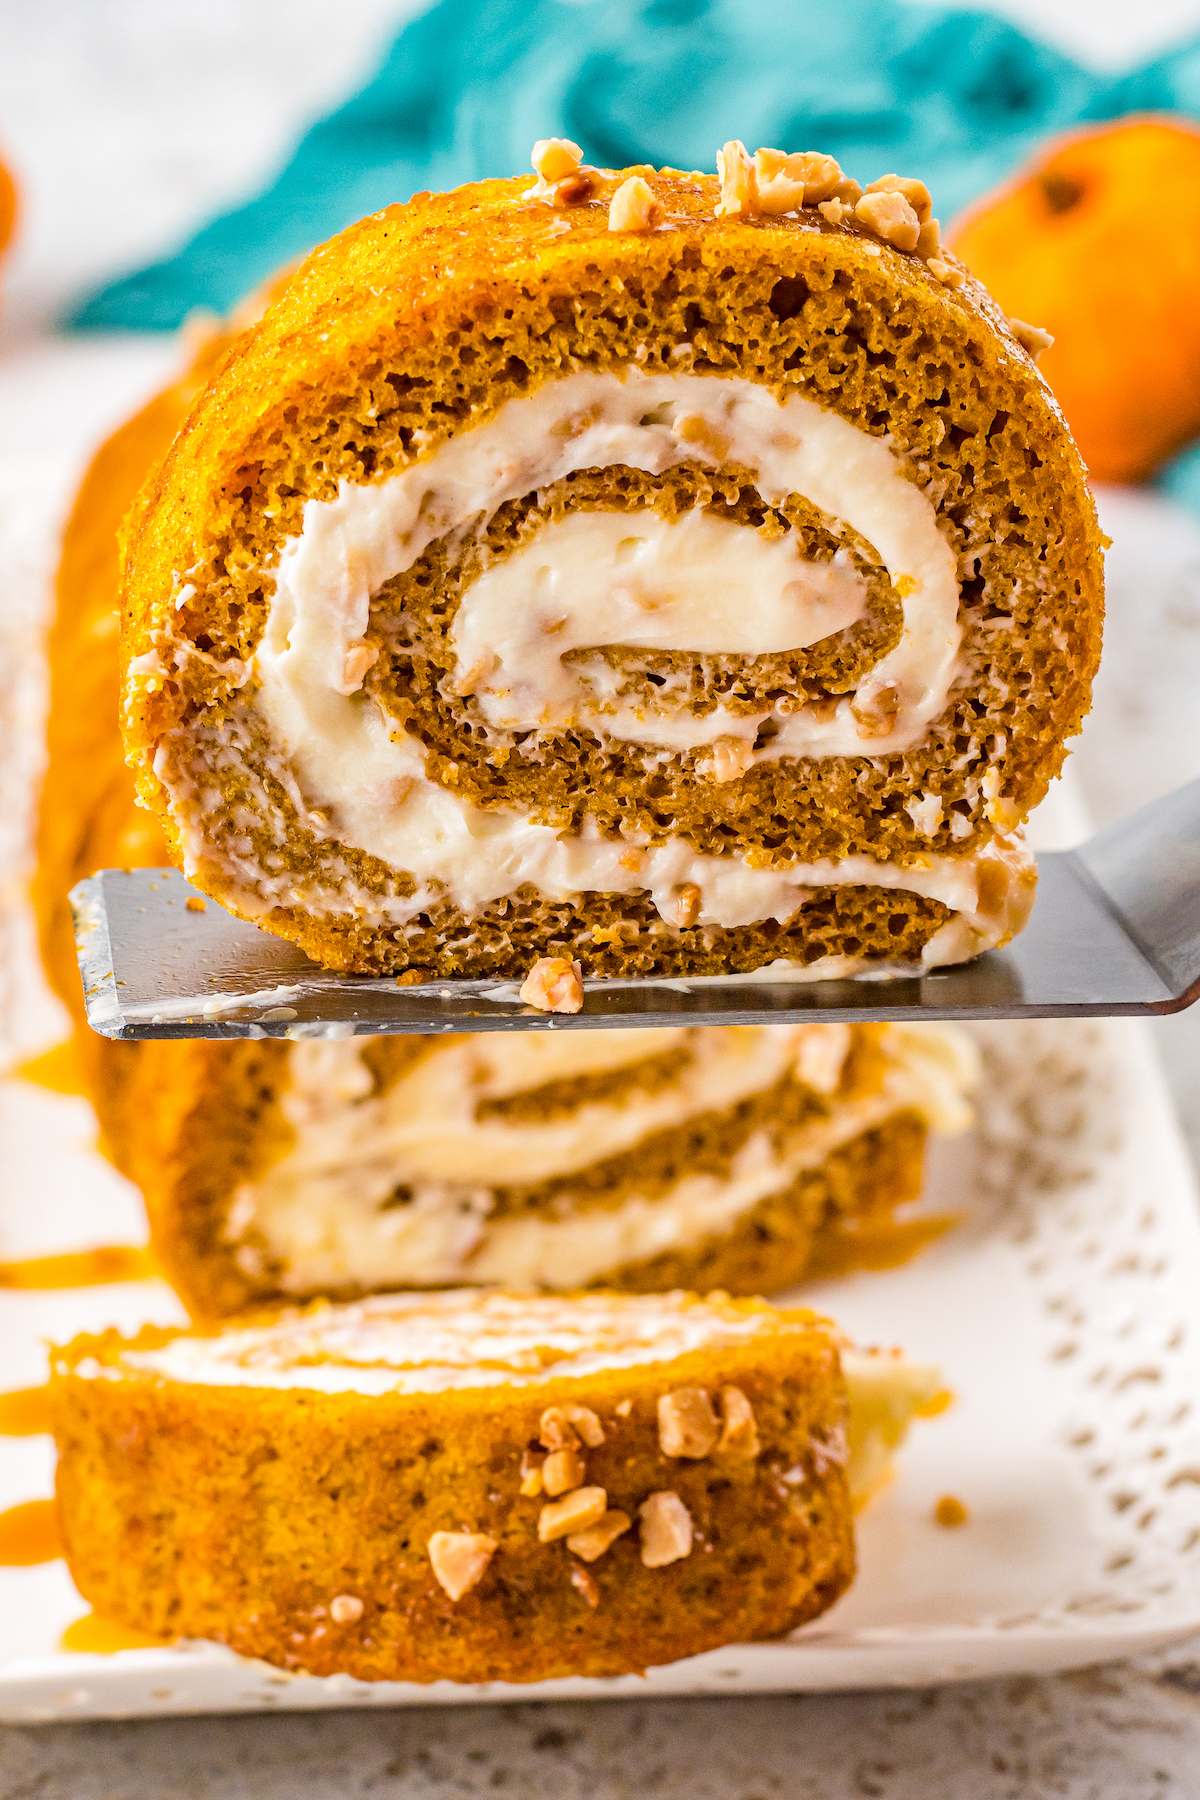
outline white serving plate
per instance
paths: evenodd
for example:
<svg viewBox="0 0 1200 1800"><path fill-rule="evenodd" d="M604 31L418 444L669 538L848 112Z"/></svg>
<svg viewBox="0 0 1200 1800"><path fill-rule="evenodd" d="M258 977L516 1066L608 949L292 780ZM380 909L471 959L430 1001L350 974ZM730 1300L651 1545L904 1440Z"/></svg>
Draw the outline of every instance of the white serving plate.
<svg viewBox="0 0 1200 1800"><path fill-rule="evenodd" d="M863 1343L903 1344L918 1359L938 1361L959 1398L951 1411L913 1431L896 1481L860 1521L860 1575L850 1594L823 1618L783 1642L734 1647L618 1681L574 1679L530 1686L368 1683L288 1675L206 1643L96 1655L58 1651L62 1629L87 1610L61 1563L0 1571L0 1718L14 1721L332 1706L868 1688L1058 1670L1146 1651L1200 1630L1200 1336L1194 1326L1200 1282L1200 1223L1195 1182L1144 1024L1132 1021L974 1026L987 1065L974 1131L934 1147L926 1203L963 1210L965 1223L907 1267L804 1290ZM0 1256L28 1255L141 1236L135 1192L95 1154L88 1106L15 1081L0 1083ZM33 1384L45 1370L44 1342L106 1325L181 1318L175 1297L159 1282L48 1293L0 1292L0 1386ZM0 1439L0 1507L51 1492L53 1449L47 1438ZM966 1501L971 1522L953 1532L933 1524L932 1506L946 1492Z"/></svg>

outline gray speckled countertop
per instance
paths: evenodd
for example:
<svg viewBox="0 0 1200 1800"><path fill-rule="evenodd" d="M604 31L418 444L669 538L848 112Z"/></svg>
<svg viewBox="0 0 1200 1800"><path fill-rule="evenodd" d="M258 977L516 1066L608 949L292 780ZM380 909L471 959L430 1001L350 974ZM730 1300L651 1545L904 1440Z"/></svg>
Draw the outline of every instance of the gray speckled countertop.
<svg viewBox="0 0 1200 1800"><path fill-rule="evenodd" d="M0 1800L423 1800L427 1796L563 1800L858 1800L1158 1800L1159 1796L1200 1796L1200 1642L1143 1665L909 1693L423 1709L0 1728ZM231 0L89 0L0 0L0 137L23 177L28 217L0 322L0 636L35 630L61 512L91 445L162 379L177 354L167 343L54 345L45 321L62 296L94 272L148 252L265 173L296 125L353 82L403 8L394 0L258 0L252 9ZM1200 771L1200 528L1151 495L1110 491L1102 500L1110 534L1110 627L1095 709L1075 762L1096 821L1105 822ZM1200 21L1200 0L1147 0L1134 23L1119 0L1094 0L1095 30L1111 48L1136 33L1139 51ZM1200 1160L1200 1008L1155 1027L1193 1149ZM1004 6L1026 24L1036 14L1069 43L1088 29L1076 0ZM35 722L40 695L20 696L20 710Z"/></svg>

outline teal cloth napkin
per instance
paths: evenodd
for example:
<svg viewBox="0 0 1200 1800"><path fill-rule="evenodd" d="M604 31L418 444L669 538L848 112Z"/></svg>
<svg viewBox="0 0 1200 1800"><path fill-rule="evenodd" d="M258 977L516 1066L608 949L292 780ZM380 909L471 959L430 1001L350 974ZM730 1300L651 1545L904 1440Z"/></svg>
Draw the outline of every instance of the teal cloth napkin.
<svg viewBox="0 0 1200 1800"><path fill-rule="evenodd" d="M565 135L581 144L587 161L607 168L639 163L713 170L717 146L729 137L780 147L828 149L860 180L891 171L919 173L932 189L942 222L1012 169L1049 132L1138 109L1200 113L1200 40L1119 79L1096 75L987 14L879 0L632 0L444 0L400 31L368 85L306 133L280 175L263 194L208 224L174 254L84 296L66 322L79 330L171 330L199 307L222 313L277 268L356 219L419 191L528 170L530 147L538 136Z"/></svg>

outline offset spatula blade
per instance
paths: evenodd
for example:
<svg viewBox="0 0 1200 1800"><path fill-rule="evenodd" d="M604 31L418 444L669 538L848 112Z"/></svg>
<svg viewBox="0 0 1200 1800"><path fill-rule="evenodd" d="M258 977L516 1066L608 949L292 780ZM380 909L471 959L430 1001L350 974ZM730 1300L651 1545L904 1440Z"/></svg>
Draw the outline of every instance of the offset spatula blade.
<svg viewBox="0 0 1200 1800"><path fill-rule="evenodd" d="M1161 1014L1180 1010L1200 996L1200 785L1199 780L1098 834L1076 850L1041 854L1037 898L1030 925L1012 945L956 967L923 975L804 982L737 978L587 980L583 1010L573 1015L539 1013L520 1002L517 982L452 979L403 988L394 981L324 972L293 945L230 916L211 900L191 911L186 901L202 897L176 870L106 870L79 883L71 895L89 1024L108 1038L337 1037L375 1033L781 1023L820 1020L896 1021Z"/></svg>

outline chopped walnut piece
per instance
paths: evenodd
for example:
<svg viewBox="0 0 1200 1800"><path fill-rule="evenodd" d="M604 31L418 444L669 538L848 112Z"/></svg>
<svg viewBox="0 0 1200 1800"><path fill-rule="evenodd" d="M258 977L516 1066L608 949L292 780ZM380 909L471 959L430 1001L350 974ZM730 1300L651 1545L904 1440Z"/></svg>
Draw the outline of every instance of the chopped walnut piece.
<svg viewBox="0 0 1200 1800"><path fill-rule="evenodd" d="M585 1444L590 1448L597 1448L605 1442L605 1434L598 1417L592 1409L578 1404L569 1404L561 1409L568 1420L577 1431Z"/></svg>
<svg viewBox="0 0 1200 1800"><path fill-rule="evenodd" d="M721 430L702 414L686 413L677 416L672 427L673 435L681 442L694 443L707 452L717 461L723 460L728 453L732 441L729 435Z"/></svg>
<svg viewBox="0 0 1200 1800"><path fill-rule="evenodd" d="M897 192L907 200L922 225L932 218L932 199L928 189L924 183L914 178L906 178L893 174L888 174L869 184L865 191L868 195L883 192Z"/></svg>
<svg viewBox="0 0 1200 1800"><path fill-rule="evenodd" d="M185 904L186 910L196 913L204 913L207 909L207 900L198 896L192 896L187 899Z"/></svg>
<svg viewBox="0 0 1200 1800"><path fill-rule="evenodd" d="M711 779L719 783L723 783L740 778L753 764L753 744L747 739L727 737L715 739L712 746L712 754L707 771Z"/></svg>
<svg viewBox="0 0 1200 1800"><path fill-rule="evenodd" d="M539 1425L539 1440L547 1450L578 1449L581 1440L590 1448L598 1448L605 1440L605 1434L598 1417L592 1409L574 1403L547 1408L542 1414Z"/></svg>
<svg viewBox="0 0 1200 1800"><path fill-rule="evenodd" d="M863 699L857 698L852 702L850 710L856 722L857 735L864 739L887 736L892 730L899 707L899 693L894 683L887 682Z"/></svg>
<svg viewBox="0 0 1200 1800"><path fill-rule="evenodd" d="M542 1466L542 1483L545 1493L552 1497L559 1496L583 1485L586 1469L583 1458L576 1449L567 1448L549 1452Z"/></svg>
<svg viewBox="0 0 1200 1800"><path fill-rule="evenodd" d="M354 692L360 689L366 673L378 659L379 650L359 643L345 653L343 668L343 689L348 693Z"/></svg>
<svg viewBox="0 0 1200 1800"><path fill-rule="evenodd" d="M803 1084L823 1095L832 1095L840 1084L845 1063L851 1047L852 1035L849 1024L821 1024L806 1030L800 1040L795 1061L796 1075Z"/></svg>
<svg viewBox="0 0 1200 1800"><path fill-rule="evenodd" d="M486 1534L478 1533L437 1531L431 1537L428 1544L428 1553L435 1577L450 1599L455 1602L480 1581L497 1549L496 1541Z"/></svg>
<svg viewBox="0 0 1200 1800"><path fill-rule="evenodd" d="M758 149L754 161L760 210L766 214L780 214L827 201L833 196L844 178L835 158L819 152L784 153L770 149Z"/></svg>
<svg viewBox="0 0 1200 1800"><path fill-rule="evenodd" d="M648 1568L661 1567L687 1556L691 1551L694 1532L691 1516L677 1493L668 1490L652 1493L639 1508L641 1524L641 1562Z"/></svg>
<svg viewBox="0 0 1200 1800"><path fill-rule="evenodd" d="M561 1499L541 1508L538 1523L538 1537L543 1544L583 1531L603 1518L607 1509L607 1495L604 1487L580 1487Z"/></svg>
<svg viewBox="0 0 1200 1800"><path fill-rule="evenodd" d="M698 923L702 901L702 893L700 887L694 882L681 884L673 899L672 906L673 922L681 929L693 927Z"/></svg>
<svg viewBox="0 0 1200 1800"><path fill-rule="evenodd" d="M543 1491L543 1459L527 1449L523 1452L520 1467L520 1479L519 1493L524 1497L532 1498L540 1496Z"/></svg>
<svg viewBox="0 0 1200 1800"><path fill-rule="evenodd" d="M744 1392L736 1386L727 1386L721 1390L723 1421L721 1435L717 1448L718 1454L739 1459L752 1460L758 1456L761 1447L754 1414L751 1404Z"/></svg>
<svg viewBox="0 0 1200 1800"><path fill-rule="evenodd" d="M1043 329L1029 324L1015 317L1010 317L1008 321L1009 327L1021 347L1036 361L1041 354L1052 346L1055 338Z"/></svg>
<svg viewBox="0 0 1200 1800"><path fill-rule="evenodd" d="M697 1386L675 1390L659 1398L657 1408L660 1448L665 1456L699 1459L709 1456L717 1441L721 1428L707 1391Z"/></svg>
<svg viewBox="0 0 1200 1800"><path fill-rule="evenodd" d="M568 1549L588 1563L594 1561L604 1554L615 1540L631 1527L632 1521L625 1512L618 1510L609 1510L594 1524L569 1536L567 1540Z"/></svg>
<svg viewBox="0 0 1200 1800"><path fill-rule="evenodd" d="M853 203L847 203L837 198L819 204L816 209L829 224L840 225L853 216L854 207Z"/></svg>
<svg viewBox="0 0 1200 1800"><path fill-rule="evenodd" d="M581 1440L568 1417L566 1408L557 1406L544 1410L539 1425L539 1440L547 1450L578 1449Z"/></svg>
<svg viewBox="0 0 1200 1800"><path fill-rule="evenodd" d="M535 142L532 153L532 167L542 181L548 183L557 182L576 173L582 161L582 148L572 141L560 138L549 138Z"/></svg>
<svg viewBox="0 0 1200 1800"><path fill-rule="evenodd" d="M716 216L751 218L757 216L759 207L756 166L739 140L730 140L717 153L717 170L721 185L721 199L716 208Z"/></svg>
<svg viewBox="0 0 1200 1800"><path fill-rule="evenodd" d="M448 685L447 692L454 697L465 697L475 694L481 685L485 685L496 666L497 658L491 651L486 651L465 672Z"/></svg>
<svg viewBox="0 0 1200 1800"><path fill-rule="evenodd" d="M965 272L939 258L930 258L926 265L939 282L953 289L962 286L967 278Z"/></svg>
<svg viewBox="0 0 1200 1800"><path fill-rule="evenodd" d="M576 1563L572 1563L570 1573L571 1583L587 1602L590 1607L595 1608L599 1603L600 1596L598 1587L592 1575Z"/></svg>
<svg viewBox="0 0 1200 1800"><path fill-rule="evenodd" d="M582 203L591 197L594 191L594 180L592 174L578 171L555 185L552 204L558 208Z"/></svg>
<svg viewBox="0 0 1200 1800"><path fill-rule="evenodd" d="M615 192L610 203L608 225L609 231L646 231L654 229L663 221L663 210L648 183L641 176L631 176Z"/></svg>
<svg viewBox="0 0 1200 1800"><path fill-rule="evenodd" d="M359 1597L346 1594L339 1594L331 1599L329 1607L329 1616L336 1624L347 1624L354 1623L361 1619L364 1611L363 1601Z"/></svg>
<svg viewBox="0 0 1200 1800"><path fill-rule="evenodd" d="M519 992L520 999L540 1011L571 1013L581 1010L583 1002L581 967L578 961L572 961L562 958L541 958L534 965Z"/></svg>
<svg viewBox="0 0 1200 1800"><path fill-rule="evenodd" d="M893 247L906 252L915 250L919 237L920 225L916 212L904 195L892 189L880 192L867 192L854 208L855 219Z"/></svg>
<svg viewBox="0 0 1200 1800"><path fill-rule="evenodd" d="M940 248L940 224L937 219L931 218L921 223L915 254L926 260L936 256Z"/></svg>

